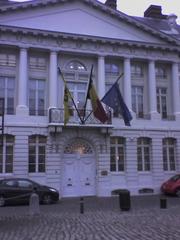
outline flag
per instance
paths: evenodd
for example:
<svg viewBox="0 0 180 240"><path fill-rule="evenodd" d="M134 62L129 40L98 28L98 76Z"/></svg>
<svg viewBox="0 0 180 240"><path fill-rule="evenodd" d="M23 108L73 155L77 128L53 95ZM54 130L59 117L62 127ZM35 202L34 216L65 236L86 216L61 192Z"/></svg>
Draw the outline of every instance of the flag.
<svg viewBox="0 0 180 240"><path fill-rule="evenodd" d="M66 125L69 120L70 114L71 111L69 102L71 99L70 91L69 90L65 82L64 95L64 125Z"/></svg>
<svg viewBox="0 0 180 240"><path fill-rule="evenodd" d="M132 120L132 116L122 97L117 80L105 95L101 101L113 109L115 114L116 114L120 113L123 118L124 122L126 126L130 126L130 121Z"/></svg>
<svg viewBox="0 0 180 240"><path fill-rule="evenodd" d="M108 119L108 117L104 109L100 100L99 99L94 86L93 84L92 77L92 71L91 71L89 83L87 94L87 99L90 99L91 100L92 110L95 117L99 120L101 121L99 122L105 123Z"/></svg>

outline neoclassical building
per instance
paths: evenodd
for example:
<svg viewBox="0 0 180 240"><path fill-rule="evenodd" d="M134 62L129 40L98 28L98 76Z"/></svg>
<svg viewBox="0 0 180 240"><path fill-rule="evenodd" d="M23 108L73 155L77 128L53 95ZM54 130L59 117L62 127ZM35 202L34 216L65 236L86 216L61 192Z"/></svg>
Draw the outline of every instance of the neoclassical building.
<svg viewBox="0 0 180 240"><path fill-rule="evenodd" d="M176 16L172 14L168 16L162 14L160 6L151 5L144 13L144 17L137 17L129 16L116 9L116 1L107 0L105 4L95 0L35 0L22 3L2 1L0 8L0 101L4 100L4 130L1 134L0 157L0 178L11 177L25 177L58 189L62 197L79 196L111 196L112 190L119 188L128 189L132 195L137 195L142 188L152 188L156 194L160 191L161 182L180 171L180 90L179 81L180 27L176 22ZM72 104L70 118L68 123L64 126L64 83L58 72L59 66L78 109L81 110L86 97L89 78L92 64L93 66L93 81L100 100L119 76L123 74L118 83L125 102L131 112L133 119L130 126L125 126L123 119L111 111L111 118L103 124L91 114L83 125ZM87 115L91 110L91 105L88 99L87 108Z"/></svg>

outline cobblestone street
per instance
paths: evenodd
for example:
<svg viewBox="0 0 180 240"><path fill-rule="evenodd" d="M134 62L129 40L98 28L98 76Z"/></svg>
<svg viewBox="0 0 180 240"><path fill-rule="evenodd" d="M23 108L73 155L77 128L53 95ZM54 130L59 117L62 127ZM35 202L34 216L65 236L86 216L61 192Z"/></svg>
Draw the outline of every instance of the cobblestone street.
<svg viewBox="0 0 180 240"><path fill-rule="evenodd" d="M164 209L160 208L160 200L159 196L142 196L140 197L131 197L131 211L120 211L118 197L106 198L100 198L90 197L84 199L84 214L80 214L80 203L78 198L72 199L63 199L57 204L46 206L40 206L40 215L33 217L29 215L29 206L7 206L0 209L0 239L5 240L117 240L136 240L180 240L180 199L173 197L167 197L167 208Z"/></svg>

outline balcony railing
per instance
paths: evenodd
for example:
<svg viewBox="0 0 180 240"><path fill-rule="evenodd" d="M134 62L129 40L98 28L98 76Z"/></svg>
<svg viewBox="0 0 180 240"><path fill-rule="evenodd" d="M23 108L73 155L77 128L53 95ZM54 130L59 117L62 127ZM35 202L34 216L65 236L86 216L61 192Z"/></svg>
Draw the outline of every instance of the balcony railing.
<svg viewBox="0 0 180 240"><path fill-rule="evenodd" d="M85 122L81 121L80 117L83 118L83 115L84 111L80 110L79 109L80 118L79 115L78 116L77 111L74 109L71 109L71 114L69 119L68 124L77 125L77 124L80 125L110 125L112 124L111 117L111 112L108 113L108 117L109 117L108 121L104 123L100 122L99 120L95 118L92 111L90 110L86 110L85 115L84 121ZM52 124L64 124L64 109L58 108L52 108L50 109L49 110L49 123Z"/></svg>

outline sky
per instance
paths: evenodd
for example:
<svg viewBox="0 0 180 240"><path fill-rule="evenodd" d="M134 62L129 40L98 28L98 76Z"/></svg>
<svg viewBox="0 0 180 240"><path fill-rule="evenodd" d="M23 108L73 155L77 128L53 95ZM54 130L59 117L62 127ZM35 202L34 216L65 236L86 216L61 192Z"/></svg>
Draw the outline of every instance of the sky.
<svg viewBox="0 0 180 240"><path fill-rule="evenodd" d="M162 14L166 14L168 15L172 13L176 14L178 18L177 19L177 23L180 24L180 0L117 0L118 7L117 5L117 7L119 11L121 11L126 14L134 16L138 16L142 17L144 13L144 12L151 4L156 5L158 5L162 7ZM28 0L10 0L13 1L21 2L24 1L30 1ZM99 0L99 1L103 3L107 0Z"/></svg>

